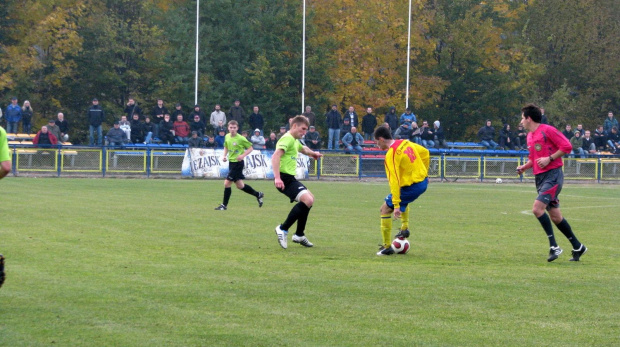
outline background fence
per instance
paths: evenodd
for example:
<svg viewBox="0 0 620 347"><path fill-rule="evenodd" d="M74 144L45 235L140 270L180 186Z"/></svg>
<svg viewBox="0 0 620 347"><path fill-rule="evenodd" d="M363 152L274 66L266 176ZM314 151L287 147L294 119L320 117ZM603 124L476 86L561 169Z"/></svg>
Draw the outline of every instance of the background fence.
<svg viewBox="0 0 620 347"><path fill-rule="evenodd" d="M153 148L147 147L138 149L98 148L73 146L42 149L15 145L11 147L13 158L13 175L18 176L22 175L51 176L108 176L181 177L181 169L185 151L181 148ZM446 150L432 156L429 171L429 177L444 180L468 179L473 180L494 180L498 178L513 180L534 179L531 170L520 176L515 175L516 168L527 160L526 154L503 156L499 152L471 154L464 155L450 150ZM384 164L384 152L376 151L372 153L350 154L339 151L324 151L324 156L317 162L311 160L308 176L318 178L325 177L348 178L385 177ZM566 179L593 182L620 182L620 158L607 156L596 156L587 158L564 158L564 171Z"/></svg>

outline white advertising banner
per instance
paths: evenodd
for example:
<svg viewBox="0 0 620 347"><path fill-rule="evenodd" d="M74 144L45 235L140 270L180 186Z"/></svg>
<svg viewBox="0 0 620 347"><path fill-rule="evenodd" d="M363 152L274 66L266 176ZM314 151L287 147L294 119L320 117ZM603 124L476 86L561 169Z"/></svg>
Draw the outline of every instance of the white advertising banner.
<svg viewBox="0 0 620 347"><path fill-rule="evenodd" d="M223 149L188 148L185 153L182 168L182 176L213 178L225 178L229 171L228 162L222 162ZM244 176L248 179L273 179L273 172L271 162L273 151L266 151L255 150L244 158ZM305 155L300 153L297 159L297 164L296 179L303 179L308 177L308 170L310 162L310 158Z"/></svg>

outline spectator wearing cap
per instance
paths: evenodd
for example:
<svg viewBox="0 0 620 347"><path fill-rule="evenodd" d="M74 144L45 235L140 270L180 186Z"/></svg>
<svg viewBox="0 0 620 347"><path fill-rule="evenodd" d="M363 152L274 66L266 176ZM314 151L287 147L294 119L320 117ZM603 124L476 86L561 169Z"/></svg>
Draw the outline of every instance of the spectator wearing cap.
<svg viewBox="0 0 620 347"><path fill-rule="evenodd" d="M339 145L340 138L341 116L337 109L337 104L333 104L331 109L326 115L326 120L328 131L328 150L334 149L338 149Z"/></svg>
<svg viewBox="0 0 620 347"><path fill-rule="evenodd" d="M220 149L224 148L224 145L226 133L223 129L220 129L214 140L216 144L216 148Z"/></svg>
<svg viewBox="0 0 620 347"><path fill-rule="evenodd" d="M265 138L261 135L260 131L257 127L254 131L253 135L251 136L250 141L252 144L253 149L260 150L264 149L265 147Z"/></svg>
<svg viewBox="0 0 620 347"><path fill-rule="evenodd" d="M191 137L189 138L188 143L189 148L203 148L205 147L205 143L203 139L196 130L191 132Z"/></svg>
<svg viewBox="0 0 620 347"><path fill-rule="evenodd" d="M18 133L18 125L23 116L22 109L18 104L18 99L15 97L11 97L11 104L6 107L5 114L7 125L7 133Z"/></svg>
<svg viewBox="0 0 620 347"><path fill-rule="evenodd" d="M126 135L125 133L120 127L119 121L115 121L113 127L114 128L109 129L109 130L106 136L107 140L107 145L112 147L121 146L125 143L126 139Z"/></svg>
<svg viewBox="0 0 620 347"><path fill-rule="evenodd" d="M281 126L278 134L277 135L277 140L278 140L283 136L285 135L287 131L286 132L286 128L285 126Z"/></svg>
<svg viewBox="0 0 620 347"><path fill-rule="evenodd" d="M219 104L216 104L215 107L214 111L211 113L210 118L210 123L213 128L217 128L221 121L221 124L225 125L227 121L226 119L226 115L222 110L221 112L221 108Z"/></svg>
<svg viewBox="0 0 620 347"><path fill-rule="evenodd" d="M353 151L359 152L363 151L361 145L364 140L362 136L357 131L357 127L351 127L351 130L343 137L342 141L345 147L345 150L349 153Z"/></svg>
<svg viewBox="0 0 620 347"><path fill-rule="evenodd" d="M435 147L438 148L446 148L448 147L445 139L445 135L443 127L441 127L440 122L441 121L437 120L432 124L434 125L434 129Z"/></svg>
<svg viewBox="0 0 620 347"><path fill-rule="evenodd" d="M417 118L416 117L414 113L413 115L411 108L406 108L406 111L400 117L400 124L408 123L410 128L411 128L411 123L413 122L417 122Z"/></svg>
<svg viewBox="0 0 620 347"><path fill-rule="evenodd" d="M234 102L233 106L229 109L228 116L230 120L234 120L237 121L239 130L242 130L245 121L246 113L242 106L240 106L240 100L236 99Z"/></svg>
<svg viewBox="0 0 620 347"><path fill-rule="evenodd" d="M254 105L253 109L253 113L250 115L249 120L249 124L251 128L256 129L256 128L260 129L261 133L262 136L263 134L264 120L263 114L259 113L259 107Z"/></svg>
<svg viewBox="0 0 620 347"><path fill-rule="evenodd" d="M48 127L46 126L42 126L41 129L36 135L33 140L33 144L37 147L49 147L58 143L58 141L56 137L48 131Z"/></svg>
<svg viewBox="0 0 620 347"><path fill-rule="evenodd" d="M193 119L189 122L191 132L192 131L196 131L201 138L205 136L206 126L204 122L203 122L198 114L194 114Z"/></svg>
<svg viewBox="0 0 620 347"><path fill-rule="evenodd" d="M316 130L315 126L309 126L309 131L305 134L305 138L304 136L306 146L313 150L317 150L320 149L321 142L320 135Z"/></svg>
<svg viewBox="0 0 620 347"><path fill-rule="evenodd" d="M206 127L206 122L207 122L205 113L202 111L201 107L197 104L196 104L193 109L189 116L189 119L193 120L197 114L200 118L200 121L204 123Z"/></svg>
<svg viewBox="0 0 620 347"><path fill-rule="evenodd" d="M55 136L57 140L60 139L61 139L61 133L60 129L56 124L54 119L49 119L47 126L48 130L48 132Z"/></svg>
<svg viewBox="0 0 620 347"><path fill-rule="evenodd" d="M92 101L92 105L87 112L89 124L89 142L90 146L94 146L95 142L94 134L96 130L97 136L97 145L102 146L103 139L102 134L102 124L105 118L105 114L104 111L100 105L98 99L94 98Z"/></svg>
<svg viewBox="0 0 620 347"><path fill-rule="evenodd" d="M171 117L172 119L176 120L179 113L185 120L185 115L182 109L182 105L180 103L176 103L175 106L175 110L172 112Z"/></svg>

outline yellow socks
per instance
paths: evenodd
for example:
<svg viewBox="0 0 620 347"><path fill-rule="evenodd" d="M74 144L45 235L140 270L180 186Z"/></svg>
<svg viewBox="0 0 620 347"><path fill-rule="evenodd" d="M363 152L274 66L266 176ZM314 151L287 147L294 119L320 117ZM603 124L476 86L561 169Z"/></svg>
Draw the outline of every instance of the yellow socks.
<svg viewBox="0 0 620 347"><path fill-rule="evenodd" d="M391 242L391 235L392 223L391 214L382 214L381 217L381 230L383 241L383 246L387 248L388 247L390 246Z"/></svg>

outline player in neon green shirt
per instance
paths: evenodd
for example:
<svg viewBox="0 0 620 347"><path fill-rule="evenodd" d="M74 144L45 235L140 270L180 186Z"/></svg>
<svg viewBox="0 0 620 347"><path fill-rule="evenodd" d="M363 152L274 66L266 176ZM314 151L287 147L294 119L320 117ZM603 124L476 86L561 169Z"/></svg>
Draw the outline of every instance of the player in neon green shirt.
<svg viewBox="0 0 620 347"><path fill-rule="evenodd" d="M238 123L234 120L228 121L228 128L229 134L225 135L223 162L229 161L229 172L224 181L224 196L222 204L214 209L217 210L226 210L232 191L231 186L234 181L237 188L251 195L255 196L260 207L262 207L264 194L256 191L250 186L244 183L245 176L243 175L244 163L243 159L253 151L251 142L237 133L238 129Z"/></svg>
<svg viewBox="0 0 620 347"><path fill-rule="evenodd" d="M0 179L4 178L11 170L11 158L8 146L7 134L4 128L0 127ZM4 267L4 258L0 253L0 288L3 283L5 278Z"/></svg>
<svg viewBox="0 0 620 347"><path fill-rule="evenodd" d="M299 141L306 133L309 126L309 122L307 118L303 116L297 116L292 119L290 130L280 138L276 145L276 149L272 157L272 165L274 176L274 183L277 189L289 198L291 203L295 201L299 202L291 209L285 222L275 228L275 232L277 236L280 246L285 249L287 248L287 236L289 228L297 221L297 229L295 235L292 236L292 241L306 247L312 247L313 245L307 238L304 232L308 216L314 202L314 195L301 183L295 179L298 151L317 160L323 155L310 149Z"/></svg>

